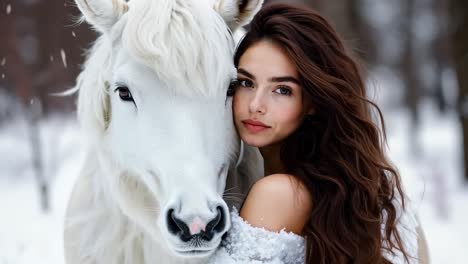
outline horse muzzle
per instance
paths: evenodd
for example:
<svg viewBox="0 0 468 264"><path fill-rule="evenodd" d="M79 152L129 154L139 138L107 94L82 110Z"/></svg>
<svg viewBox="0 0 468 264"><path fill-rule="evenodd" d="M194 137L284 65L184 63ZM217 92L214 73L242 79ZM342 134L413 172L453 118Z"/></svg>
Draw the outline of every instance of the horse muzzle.
<svg viewBox="0 0 468 264"><path fill-rule="evenodd" d="M204 221L203 218L196 216L187 221L177 217L174 209L169 209L166 216L167 226L170 233L179 238L182 242L196 245L208 243L212 241L213 237L217 234L223 235L227 231L228 215L225 209L221 206L216 206L216 214L214 218Z"/></svg>

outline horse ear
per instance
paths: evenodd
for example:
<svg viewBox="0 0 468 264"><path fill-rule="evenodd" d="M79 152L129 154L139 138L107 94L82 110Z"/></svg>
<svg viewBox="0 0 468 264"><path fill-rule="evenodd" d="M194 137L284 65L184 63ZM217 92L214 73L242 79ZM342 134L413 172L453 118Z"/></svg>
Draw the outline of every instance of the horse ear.
<svg viewBox="0 0 468 264"><path fill-rule="evenodd" d="M75 0L78 7L84 16L85 20L92 25L99 31L103 33L108 32L111 28L118 20L122 15L128 11L128 4L123 0Z"/></svg>
<svg viewBox="0 0 468 264"><path fill-rule="evenodd" d="M238 29L238 28L247 24L251 21L254 16L260 9L264 1L262 0L215 0L214 8L224 19L230 28L233 32Z"/></svg>

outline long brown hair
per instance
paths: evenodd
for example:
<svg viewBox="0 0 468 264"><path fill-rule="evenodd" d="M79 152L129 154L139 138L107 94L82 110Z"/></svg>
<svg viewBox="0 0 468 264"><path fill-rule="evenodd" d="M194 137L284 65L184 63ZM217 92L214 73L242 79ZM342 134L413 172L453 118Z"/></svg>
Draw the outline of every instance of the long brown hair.
<svg viewBox="0 0 468 264"><path fill-rule="evenodd" d="M300 83L317 112L304 120L299 129L287 138L281 147L281 159L290 173L299 179L308 189L312 195L313 209L304 231L306 239L306 263L373 263L391 263L385 256L385 252L391 254L401 252L407 261L409 257L404 248L397 227L398 206L404 208L404 198L398 173L385 156L384 149L386 140L384 123L381 111L376 104L366 98L365 85L358 64L346 48L336 32L322 16L310 9L283 4L271 4L263 8L255 17L250 25L250 29L238 47L235 56L235 65L238 66L240 58L251 45L262 40L269 40L283 48L297 68ZM372 114L377 112L382 130L372 121Z"/></svg>

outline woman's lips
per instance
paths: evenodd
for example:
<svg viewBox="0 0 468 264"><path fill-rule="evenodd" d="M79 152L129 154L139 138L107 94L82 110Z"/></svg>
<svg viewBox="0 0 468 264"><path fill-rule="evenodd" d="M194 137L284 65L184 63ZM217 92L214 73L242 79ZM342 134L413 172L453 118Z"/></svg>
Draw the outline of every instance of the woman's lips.
<svg viewBox="0 0 468 264"><path fill-rule="evenodd" d="M272 128L268 126L261 122L252 120L246 120L242 121L243 124L246 129L253 133L257 133L265 130L270 128Z"/></svg>

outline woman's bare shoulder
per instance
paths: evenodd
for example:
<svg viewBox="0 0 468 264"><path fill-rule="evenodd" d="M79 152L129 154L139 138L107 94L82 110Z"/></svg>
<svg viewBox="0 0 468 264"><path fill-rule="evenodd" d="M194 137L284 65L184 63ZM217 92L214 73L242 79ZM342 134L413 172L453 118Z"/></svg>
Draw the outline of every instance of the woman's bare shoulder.
<svg viewBox="0 0 468 264"><path fill-rule="evenodd" d="M250 224L256 227L262 227L271 231L280 231L284 229L297 234L301 234L305 225L309 218L312 208L312 196L308 189L296 178L292 175L284 174L274 174L265 177L256 182L251 189L240 212L240 216Z"/></svg>

